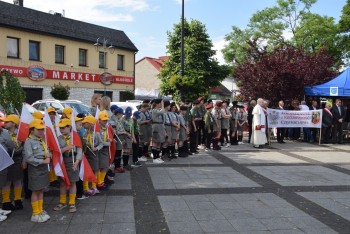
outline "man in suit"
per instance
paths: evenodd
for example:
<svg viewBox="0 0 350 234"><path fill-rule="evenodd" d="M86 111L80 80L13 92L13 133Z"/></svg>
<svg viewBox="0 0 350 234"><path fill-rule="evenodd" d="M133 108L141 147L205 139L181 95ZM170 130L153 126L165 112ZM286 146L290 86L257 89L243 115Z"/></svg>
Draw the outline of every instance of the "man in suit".
<svg viewBox="0 0 350 234"><path fill-rule="evenodd" d="M256 104L256 101L254 100L253 99L250 103L249 107L248 108L248 118L249 132L249 136L248 143L250 143L250 141L252 134L252 123L253 117L252 112Z"/></svg>
<svg viewBox="0 0 350 234"><path fill-rule="evenodd" d="M285 143L284 140L285 134L285 130L286 132L285 128L277 128L277 139L278 143ZM280 105L276 108L279 109L284 110L284 101L282 100L280 100L278 104Z"/></svg>
<svg viewBox="0 0 350 234"><path fill-rule="evenodd" d="M311 133L310 136L310 143L313 143L316 139L317 134L318 130L317 128L310 128L311 131L309 132ZM309 106L309 110L317 110L319 109L318 105L317 100L312 100L311 106Z"/></svg>
<svg viewBox="0 0 350 234"><path fill-rule="evenodd" d="M331 113L332 104L327 102L324 109L323 108L322 121L322 127L321 132L322 130L322 138L321 143L324 144L328 144L329 139L330 137L330 133L332 128L333 116L332 111Z"/></svg>
<svg viewBox="0 0 350 234"><path fill-rule="evenodd" d="M341 101L340 99L336 99L335 104L332 108L333 121L332 138L332 143L334 144L338 142L338 144L342 144L343 142L343 128L342 123L343 125L343 120L345 117L345 110L343 106L341 105Z"/></svg>

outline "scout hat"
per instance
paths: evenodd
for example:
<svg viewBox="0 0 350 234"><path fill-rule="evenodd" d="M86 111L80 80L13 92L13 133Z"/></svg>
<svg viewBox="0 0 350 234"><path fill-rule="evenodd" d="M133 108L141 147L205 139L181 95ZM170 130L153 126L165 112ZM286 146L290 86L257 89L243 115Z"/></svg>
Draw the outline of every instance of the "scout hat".
<svg viewBox="0 0 350 234"><path fill-rule="evenodd" d="M197 99L199 102L203 100L203 97L200 97Z"/></svg>
<svg viewBox="0 0 350 234"><path fill-rule="evenodd" d="M140 119L141 118L140 113L140 111L135 111L133 114L134 117L136 117L136 119Z"/></svg>
<svg viewBox="0 0 350 234"><path fill-rule="evenodd" d="M196 100L192 103L195 105L201 104L200 103L200 101Z"/></svg>
<svg viewBox="0 0 350 234"><path fill-rule="evenodd" d="M56 109L51 107L49 108L47 108L47 113L53 112L56 113Z"/></svg>
<svg viewBox="0 0 350 234"><path fill-rule="evenodd" d="M93 125L96 124L97 121L95 117L91 116L87 116L83 119L82 123L88 123Z"/></svg>
<svg viewBox="0 0 350 234"><path fill-rule="evenodd" d="M118 108L115 110L115 114L120 114L124 115L124 110L122 108Z"/></svg>
<svg viewBox="0 0 350 234"><path fill-rule="evenodd" d="M127 107L125 110L125 117L131 117L132 115L132 108L131 107Z"/></svg>
<svg viewBox="0 0 350 234"><path fill-rule="evenodd" d="M100 118L98 119L104 121L105 120L109 120L109 119L108 115L106 111L101 111L99 114L98 118Z"/></svg>
<svg viewBox="0 0 350 234"><path fill-rule="evenodd" d="M73 114L73 109L69 107L67 107L63 109L62 112L64 114L69 118L71 118L72 112Z"/></svg>
<svg viewBox="0 0 350 234"><path fill-rule="evenodd" d="M222 106L222 102L221 101L217 101L216 104L217 107L221 107Z"/></svg>
<svg viewBox="0 0 350 234"><path fill-rule="evenodd" d="M113 112L113 114L118 107L117 105L112 105L110 108L111 112Z"/></svg>
<svg viewBox="0 0 350 234"><path fill-rule="evenodd" d="M31 121L29 125L29 128L43 129L47 128L46 127L44 123L43 120L39 119L35 119Z"/></svg>
<svg viewBox="0 0 350 234"><path fill-rule="evenodd" d="M20 122L20 118L16 115L12 114L13 115L8 115L7 117L3 118L0 119L4 122L12 122L16 124L17 126Z"/></svg>
<svg viewBox="0 0 350 234"><path fill-rule="evenodd" d="M61 127L71 126L71 120L66 118L65 119L61 119L58 124L58 127L62 128Z"/></svg>
<svg viewBox="0 0 350 234"><path fill-rule="evenodd" d="M78 121L82 121L83 119L84 118L79 118L77 115L75 118L74 116L74 121L77 122Z"/></svg>
<svg viewBox="0 0 350 234"><path fill-rule="evenodd" d="M206 109L210 109L214 107L213 106L212 103L210 103L205 106Z"/></svg>
<svg viewBox="0 0 350 234"><path fill-rule="evenodd" d="M45 117L44 116L40 111L35 111L35 113L34 111L32 115L34 119L38 119L41 120Z"/></svg>

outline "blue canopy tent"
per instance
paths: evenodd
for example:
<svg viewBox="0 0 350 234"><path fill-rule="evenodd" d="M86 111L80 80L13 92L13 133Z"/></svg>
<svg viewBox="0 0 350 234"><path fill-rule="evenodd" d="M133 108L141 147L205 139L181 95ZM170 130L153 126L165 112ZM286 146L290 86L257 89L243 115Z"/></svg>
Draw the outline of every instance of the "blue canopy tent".
<svg viewBox="0 0 350 234"><path fill-rule="evenodd" d="M344 97L350 97L350 68L349 68L345 70L345 71L335 78L323 84L318 85L314 86L305 86L304 88L305 92L305 96L310 96L331 97L337 97L335 96Z"/></svg>

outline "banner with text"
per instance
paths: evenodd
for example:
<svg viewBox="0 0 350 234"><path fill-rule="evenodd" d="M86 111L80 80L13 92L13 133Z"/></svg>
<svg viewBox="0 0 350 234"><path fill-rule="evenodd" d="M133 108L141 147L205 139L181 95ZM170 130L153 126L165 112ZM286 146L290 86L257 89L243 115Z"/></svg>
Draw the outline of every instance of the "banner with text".
<svg viewBox="0 0 350 234"><path fill-rule="evenodd" d="M268 127L271 128L281 127L284 128L300 127L313 128L321 128L322 124L322 110L299 111L284 110L274 109L267 109L268 117Z"/></svg>

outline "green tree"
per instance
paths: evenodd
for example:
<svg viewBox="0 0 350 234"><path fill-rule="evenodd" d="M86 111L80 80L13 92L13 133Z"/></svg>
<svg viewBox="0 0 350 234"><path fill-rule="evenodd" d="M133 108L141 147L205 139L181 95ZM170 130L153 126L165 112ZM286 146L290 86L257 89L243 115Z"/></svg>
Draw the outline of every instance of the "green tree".
<svg viewBox="0 0 350 234"><path fill-rule="evenodd" d="M343 51L339 47L339 38L337 37L338 27L333 18L316 14L310 13L310 7L318 0L277 0L277 5L272 7L266 8L253 14L246 29L240 29L234 26L231 33L226 35L226 39L229 43L223 50L224 57L227 62L235 61L239 63L249 59L250 53L249 54L250 43L257 44L261 50L266 50L271 51L282 46L293 46L302 49L308 52L316 52L323 48L327 48L328 52L335 57L338 65L341 61Z"/></svg>
<svg viewBox="0 0 350 234"><path fill-rule="evenodd" d="M54 87L51 87L51 91L50 93L52 97L58 100L67 100L69 98L70 92L70 88L67 84L67 86L63 86L60 82L58 84L54 84Z"/></svg>
<svg viewBox="0 0 350 234"><path fill-rule="evenodd" d="M168 37L167 54L169 54L169 58L165 61L160 73L158 76L161 81L161 93L164 95L172 95L176 98L180 97L193 98L207 94L210 87L218 86L223 79L229 74L229 69L225 66L220 66L214 56L216 51L212 49L213 45L206 31L205 25L197 20L192 20L189 22L185 19L184 28L184 63L185 69L183 77L180 75L181 49L181 23L175 24L172 32L167 32Z"/></svg>
<svg viewBox="0 0 350 234"><path fill-rule="evenodd" d="M4 112L7 114L16 113L14 114L20 113L22 108L22 104L25 100L25 93L22 88L17 78L13 76L13 75L6 71L1 71L0 74L0 104L2 107Z"/></svg>
<svg viewBox="0 0 350 234"><path fill-rule="evenodd" d="M339 34L340 40L339 47L343 52L343 60L345 60L345 64L349 66L350 52L350 0L347 0L347 1L342 10L342 14L339 23Z"/></svg>

